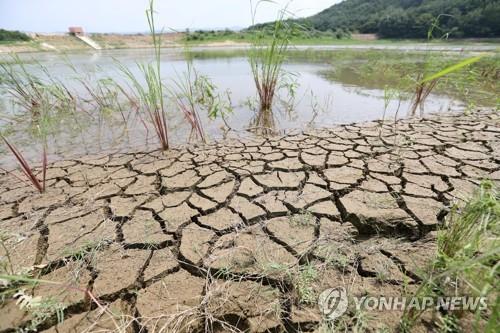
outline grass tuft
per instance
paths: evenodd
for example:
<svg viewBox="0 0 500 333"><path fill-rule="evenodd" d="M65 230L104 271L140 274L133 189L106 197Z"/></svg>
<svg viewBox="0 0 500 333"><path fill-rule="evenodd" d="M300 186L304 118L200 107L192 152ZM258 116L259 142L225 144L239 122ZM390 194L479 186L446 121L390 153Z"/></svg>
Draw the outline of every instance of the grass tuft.
<svg viewBox="0 0 500 333"><path fill-rule="evenodd" d="M473 322L474 332L493 332L499 330L498 313L500 306L500 286L497 281L500 273L500 196L497 189L491 181L483 181L478 192L463 208L454 207L445 226L438 234L438 251L436 257L423 275L423 282L413 296L418 298L429 297L436 298L440 296L462 296L466 295L485 298L488 306L486 311L479 309L464 310L458 313L452 312L432 313L439 316L439 322L442 327L448 327L465 326L460 324L462 320ZM400 328L402 332L410 332L425 312L412 309L405 312L401 321Z"/></svg>
<svg viewBox="0 0 500 333"><path fill-rule="evenodd" d="M145 88L137 77L133 74L131 70L123 65L119 64L119 68L124 75L129 79L136 92L141 108L146 114L153 126L162 150L169 150L169 145L168 130L166 114L166 109L164 99L164 87L161 78L161 35L156 32L154 16L154 0L150 0L149 5L149 9L146 10L146 14L153 41L154 51L154 62L145 64L137 64L139 69L142 73L143 79L146 83Z"/></svg>
<svg viewBox="0 0 500 333"><path fill-rule="evenodd" d="M286 53L289 47L291 38L296 25L284 20L287 13L287 7L281 10L276 21L270 31L272 38L268 39L264 38L268 33L265 28L256 31L253 38L249 54L249 58L251 69L259 100L259 108L257 116L255 120L255 127L261 130L263 134L269 134L273 132L274 124L274 119L272 111L274 99L282 81L285 73L282 68L286 57ZM256 12L259 5L268 1L260 0L254 8L252 1L252 20L255 21Z"/></svg>

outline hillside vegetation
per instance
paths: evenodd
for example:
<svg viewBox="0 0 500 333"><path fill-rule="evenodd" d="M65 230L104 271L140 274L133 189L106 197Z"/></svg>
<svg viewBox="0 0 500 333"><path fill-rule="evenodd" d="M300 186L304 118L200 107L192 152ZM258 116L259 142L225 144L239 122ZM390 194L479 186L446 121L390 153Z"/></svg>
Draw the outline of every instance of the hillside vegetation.
<svg viewBox="0 0 500 333"><path fill-rule="evenodd" d="M30 37L27 35L21 32L17 31L12 31L1 29L0 30L0 42L5 41L29 41Z"/></svg>
<svg viewBox="0 0 500 333"><path fill-rule="evenodd" d="M311 17L297 21L320 31L330 31L346 30L351 32L370 33L377 33L380 37L391 38L427 38L428 30L434 25L438 26L434 31L434 37L448 36L452 38L475 37L500 37L500 0L366 0L346 0Z"/></svg>

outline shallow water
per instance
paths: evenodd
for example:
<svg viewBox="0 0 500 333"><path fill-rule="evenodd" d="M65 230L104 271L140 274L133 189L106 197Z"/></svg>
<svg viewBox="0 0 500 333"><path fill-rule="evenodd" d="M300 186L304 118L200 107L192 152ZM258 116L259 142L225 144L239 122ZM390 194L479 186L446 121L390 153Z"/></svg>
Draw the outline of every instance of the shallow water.
<svg viewBox="0 0 500 333"><path fill-rule="evenodd" d="M299 60L285 65L285 69L298 85L293 103L293 111L288 111L282 103L277 103L274 113L278 131L283 131L318 126L323 127L341 123L348 123L379 119L384 115L384 87L374 89L342 82L342 78L334 79L324 75L325 70L331 69L331 65L304 60ZM105 116L83 117L77 120L69 118L60 120L49 139L50 155L51 159L103 152L122 150L152 149L157 146L155 138L146 132L142 123L134 113L125 110L123 115L118 113ZM117 69L116 61L132 69L138 75L136 63L152 61L152 50L108 50L110 51L71 53L64 57L54 53L24 54L20 57L28 62L27 69L37 71L29 62L34 59L47 68L51 75L64 82L77 91L83 92L83 87L74 81L76 76L92 73L96 78L111 77L123 83L123 76ZM230 135L251 135L247 131L256 112L243 102L256 97L256 93L249 63L247 58L240 55L232 57L218 57L197 58L193 61L194 67L201 73L209 77L217 86L220 92L230 91L234 112L226 117L226 122L232 130ZM0 121L0 125L11 124L11 141L19 146L30 160L38 160L40 145L26 131L26 119L20 118L16 121L8 120L4 117ZM171 79L186 70L186 62L181 52L173 50L165 50L162 57L162 76L168 86ZM173 144L182 144L187 142L190 130L179 111L170 111L169 122L170 137ZM462 103L447 96L431 95L425 105L426 112L435 112L457 110L463 107ZM203 124L209 139L222 139L227 131L223 131L224 123L221 119L211 121L206 114L200 114ZM393 118L398 111L398 116L406 116L410 101L404 101L399 105L395 101L390 103L385 114L387 118ZM9 117L18 112L5 95L1 98L0 111ZM14 167L14 162L3 146L0 162L4 167ZM79 74L75 73L68 65L69 60ZM288 100L285 94L281 93L282 98Z"/></svg>

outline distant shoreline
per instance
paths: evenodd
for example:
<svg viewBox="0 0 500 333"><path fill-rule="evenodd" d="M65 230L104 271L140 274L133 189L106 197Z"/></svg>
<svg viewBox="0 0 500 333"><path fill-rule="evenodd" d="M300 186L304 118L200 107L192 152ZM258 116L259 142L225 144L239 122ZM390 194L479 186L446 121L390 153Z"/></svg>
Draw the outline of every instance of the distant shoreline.
<svg viewBox="0 0 500 333"><path fill-rule="evenodd" d="M347 48L360 49L390 50L395 49L409 51L424 51L428 50L437 51L474 51L479 52L496 51L500 50L500 39L455 39L446 41L430 42L419 40L388 40L384 39L374 40L369 40L361 38L351 39L333 39L329 40L322 38L311 38L309 39L299 39L291 43L299 48L312 47L320 49L343 49ZM66 34L32 34L33 40L20 42L0 42L0 54L44 52L64 52L92 50L92 48L74 37ZM153 47L150 34L88 34L91 38L101 46L103 50L124 49L147 49ZM183 33L163 34L162 43L165 48L181 48L187 45L191 47L216 48L247 47L251 44L246 40L223 39L194 42L185 42Z"/></svg>

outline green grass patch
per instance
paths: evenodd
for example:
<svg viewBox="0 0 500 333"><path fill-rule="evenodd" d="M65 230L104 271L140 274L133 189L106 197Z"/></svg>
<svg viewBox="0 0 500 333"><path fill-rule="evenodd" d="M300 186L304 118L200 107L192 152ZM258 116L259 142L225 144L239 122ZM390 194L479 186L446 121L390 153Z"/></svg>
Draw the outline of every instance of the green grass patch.
<svg viewBox="0 0 500 333"><path fill-rule="evenodd" d="M487 310L461 310L460 312L432 310L442 331L451 332L460 327L473 327L473 332L498 332L500 325L498 319L500 308L500 286L498 282L500 271L500 197L498 190L492 182L484 180L475 196L463 207L455 206L452 210L443 229L438 232L438 248L436 257L422 275L423 282L413 296L422 299L427 296L436 299L441 296L465 296L484 297L488 306ZM425 311L412 309L405 312L401 324L401 332L411 332L415 325L424 315Z"/></svg>

